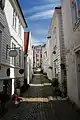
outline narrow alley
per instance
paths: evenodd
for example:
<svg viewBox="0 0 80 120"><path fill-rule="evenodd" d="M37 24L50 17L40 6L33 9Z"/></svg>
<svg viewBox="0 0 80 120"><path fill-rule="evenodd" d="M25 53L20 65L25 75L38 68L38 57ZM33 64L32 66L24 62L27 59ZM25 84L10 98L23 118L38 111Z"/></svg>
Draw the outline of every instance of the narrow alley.
<svg viewBox="0 0 80 120"><path fill-rule="evenodd" d="M0 0L0 120L80 120L80 0L23 0Z"/></svg>
<svg viewBox="0 0 80 120"><path fill-rule="evenodd" d="M7 113L4 117L4 120L80 120L80 116L79 115L72 107L66 99L62 99L62 100L58 98L58 100L53 97L54 96L53 93L53 88L51 84L48 80L45 75L41 74L35 74L28 90L24 93L23 97L26 98L26 101L21 103L19 107L17 108L14 106L10 105L9 109Z"/></svg>

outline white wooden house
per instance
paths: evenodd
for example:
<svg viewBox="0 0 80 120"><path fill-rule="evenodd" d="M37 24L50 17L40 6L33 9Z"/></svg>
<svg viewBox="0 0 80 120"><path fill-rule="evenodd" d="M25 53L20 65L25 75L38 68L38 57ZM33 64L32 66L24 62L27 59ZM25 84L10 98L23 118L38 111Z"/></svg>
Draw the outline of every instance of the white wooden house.
<svg viewBox="0 0 80 120"><path fill-rule="evenodd" d="M60 87L61 89L63 81L66 81L66 74L65 59L65 52L64 41L63 26L62 13L62 9L59 5L58 7L55 7L55 8L51 22L50 27L48 34L48 50L47 48L48 52L48 62L49 68L48 66L48 71L47 75L48 73L48 77L51 81L53 79L54 81L54 78L57 78L59 82L61 87Z"/></svg>
<svg viewBox="0 0 80 120"><path fill-rule="evenodd" d="M67 75L67 87L68 97L80 107L80 0L61 0L62 4L62 11L63 21L64 35L65 51L66 59Z"/></svg>
<svg viewBox="0 0 80 120"><path fill-rule="evenodd" d="M19 71L19 70L24 68L24 55L23 51L24 47L24 28L28 27L23 14L19 3L18 0L5 0L5 2L4 13L2 14L2 11L0 17L1 17L2 21L1 19L2 25L3 29L3 33L6 35L5 36L3 35L3 37L1 43L1 48L2 46L1 53L1 62L0 79L7 81L9 84L8 80L10 80L11 81L11 94L15 93L14 92L15 87L17 87L16 82L16 81L20 81L20 86L24 85L23 84L24 78L24 74L20 74ZM16 49L18 53L19 54L15 57L9 57L9 51L12 49L10 48ZM4 15L5 13L4 19L2 19L3 17L1 15ZM5 34L4 32L4 29L6 29ZM8 26L8 28L6 27L4 26ZM8 75L7 73L8 71ZM5 83L6 85L6 82Z"/></svg>

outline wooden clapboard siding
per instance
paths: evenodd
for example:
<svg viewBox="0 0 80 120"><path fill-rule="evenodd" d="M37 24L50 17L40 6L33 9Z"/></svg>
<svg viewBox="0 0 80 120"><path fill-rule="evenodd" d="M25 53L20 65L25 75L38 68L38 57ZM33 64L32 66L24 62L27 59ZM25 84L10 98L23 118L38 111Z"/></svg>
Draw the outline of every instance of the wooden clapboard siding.
<svg viewBox="0 0 80 120"><path fill-rule="evenodd" d="M55 60L59 60L57 61L58 65L58 74L59 82L61 83L62 82L63 74L60 64L63 63L65 64L66 62L65 53L64 40L63 26L62 14L61 7L60 9L56 9L53 15L54 16L56 16L56 38L57 42L53 42L54 43L56 43L54 44L53 45L53 49L56 44L56 47L56 54L53 54L53 79L55 76L54 64ZM53 36L51 37L53 37L53 41L55 40ZM54 30L54 25L53 28ZM54 31L53 32L55 35ZM52 23L51 25L53 25ZM54 17L53 18L54 20Z"/></svg>
<svg viewBox="0 0 80 120"><path fill-rule="evenodd" d="M4 11L1 11L0 9L0 21L1 27L0 27L2 31L2 38L1 45L0 50L1 48L0 52L1 50L1 62L3 63L10 64L10 59L8 53L7 56L7 60L6 57L6 47L7 45L10 46L11 39L8 25Z"/></svg>

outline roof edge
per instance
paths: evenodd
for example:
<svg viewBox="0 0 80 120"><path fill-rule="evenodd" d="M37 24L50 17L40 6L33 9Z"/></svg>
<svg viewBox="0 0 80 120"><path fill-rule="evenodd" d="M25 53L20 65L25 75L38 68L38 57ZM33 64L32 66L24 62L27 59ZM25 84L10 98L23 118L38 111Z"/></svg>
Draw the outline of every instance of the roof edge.
<svg viewBox="0 0 80 120"><path fill-rule="evenodd" d="M17 3L20 10L22 16L25 23L26 27L28 27L27 23L23 14L20 4L18 0L16 0Z"/></svg>

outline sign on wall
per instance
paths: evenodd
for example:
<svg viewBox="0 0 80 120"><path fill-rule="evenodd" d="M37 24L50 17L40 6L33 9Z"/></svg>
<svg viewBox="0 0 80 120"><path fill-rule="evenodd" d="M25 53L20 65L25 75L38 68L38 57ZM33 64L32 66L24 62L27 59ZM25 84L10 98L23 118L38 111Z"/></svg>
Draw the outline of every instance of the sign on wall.
<svg viewBox="0 0 80 120"><path fill-rule="evenodd" d="M9 56L12 57L16 57L18 54L17 50L10 50L9 52Z"/></svg>

